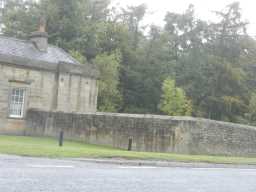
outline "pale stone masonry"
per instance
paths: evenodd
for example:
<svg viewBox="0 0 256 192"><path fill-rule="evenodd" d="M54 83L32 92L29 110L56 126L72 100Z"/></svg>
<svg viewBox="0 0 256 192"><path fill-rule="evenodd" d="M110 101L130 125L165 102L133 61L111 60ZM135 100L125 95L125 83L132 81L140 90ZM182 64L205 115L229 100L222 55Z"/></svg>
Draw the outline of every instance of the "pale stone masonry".
<svg viewBox="0 0 256 192"><path fill-rule="evenodd" d="M61 130L64 131L65 138L75 140L82 141L93 144L109 146L128 150L129 139L132 139L132 150L137 151L160 152L167 152L184 154L205 155L243 156L252 157L256 157L256 127L215 121L211 120L188 117L175 117L152 115L118 114L105 113L77 114L54 112L46 112L34 110L30 110L27 115L26 128L26 135L37 136L48 136L55 137L59 134Z"/></svg>
<svg viewBox="0 0 256 192"><path fill-rule="evenodd" d="M97 104L97 84L98 72L91 64L81 64L60 48L48 44L47 39L47 33L43 31L33 32L29 40L22 40L0 36L0 133L14 134L23 134L25 127L26 110L35 109L52 112L57 111L72 113L79 113L96 112Z"/></svg>

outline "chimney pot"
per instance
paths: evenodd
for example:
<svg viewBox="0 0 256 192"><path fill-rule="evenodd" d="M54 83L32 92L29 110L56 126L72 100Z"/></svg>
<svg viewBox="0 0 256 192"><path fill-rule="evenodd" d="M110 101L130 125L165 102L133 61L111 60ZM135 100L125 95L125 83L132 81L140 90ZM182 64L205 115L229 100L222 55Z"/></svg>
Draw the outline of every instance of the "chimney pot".
<svg viewBox="0 0 256 192"><path fill-rule="evenodd" d="M46 32L46 23L45 18L40 18L39 28L38 31L41 32Z"/></svg>
<svg viewBox="0 0 256 192"><path fill-rule="evenodd" d="M48 33L46 31L46 23L44 18L41 18L40 21L38 31L32 32L30 36L29 37L31 42L33 42L33 43L38 50L43 52L47 52L48 46Z"/></svg>

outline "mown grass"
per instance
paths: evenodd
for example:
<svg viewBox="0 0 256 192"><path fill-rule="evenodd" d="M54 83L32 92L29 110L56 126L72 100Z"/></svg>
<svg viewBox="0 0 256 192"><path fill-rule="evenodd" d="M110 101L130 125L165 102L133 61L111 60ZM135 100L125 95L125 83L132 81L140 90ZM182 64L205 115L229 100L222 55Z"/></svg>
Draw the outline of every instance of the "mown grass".
<svg viewBox="0 0 256 192"><path fill-rule="evenodd" d="M56 139L50 138L25 137L15 136L0 136L0 153L4 154L8 154L24 156L42 157L55 158L120 158L129 159L152 160L177 161L180 162L202 162L213 163L236 164L252 164L256 165L256 158L231 157L215 156L189 155L185 155L166 153L135 152L131 152L114 148L94 145L87 144L79 142L69 141L65 141L63 147L58 147L58 143Z"/></svg>

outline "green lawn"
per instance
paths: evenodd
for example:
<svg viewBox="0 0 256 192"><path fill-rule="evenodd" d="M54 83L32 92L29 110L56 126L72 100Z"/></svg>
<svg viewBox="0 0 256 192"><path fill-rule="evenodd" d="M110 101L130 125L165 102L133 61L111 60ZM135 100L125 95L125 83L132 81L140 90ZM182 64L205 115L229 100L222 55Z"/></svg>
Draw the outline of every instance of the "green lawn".
<svg viewBox="0 0 256 192"><path fill-rule="evenodd" d="M9 154L25 156L45 157L56 158L121 158L130 159L153 160L163 160L185 162L207 162L211 163L242 164L256 164L256 158L227 157L213 156L186 155L173 154L167 153L159 153L137 152L130 152L123 150L106 147L99 146L86 144L78 142L69 141L65 141L63 147L58 147L57 140L50 138L21 137L9 136L0 136L0 153L5 154Z"/></svg>

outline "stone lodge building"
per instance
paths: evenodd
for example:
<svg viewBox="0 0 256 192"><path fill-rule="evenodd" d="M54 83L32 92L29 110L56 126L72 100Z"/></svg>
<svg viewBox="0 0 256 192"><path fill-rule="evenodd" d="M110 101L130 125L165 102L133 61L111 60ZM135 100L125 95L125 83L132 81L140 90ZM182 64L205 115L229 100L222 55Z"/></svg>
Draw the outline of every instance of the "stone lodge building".
<svg viewBox="0 0 256 192"><path fill-rule="evenodd" d="M29 40L22 40L0 36L0 133L13 134L23 134L25 129L26 112L30 109L35 109L52 112L57 111L61 112L76 113L96 112L97 100L97 81L98 71L89 64L81 64L62 49L48 44L48 36L43 27L41 26L38 32L34 32L30 35Z"/></svg>

